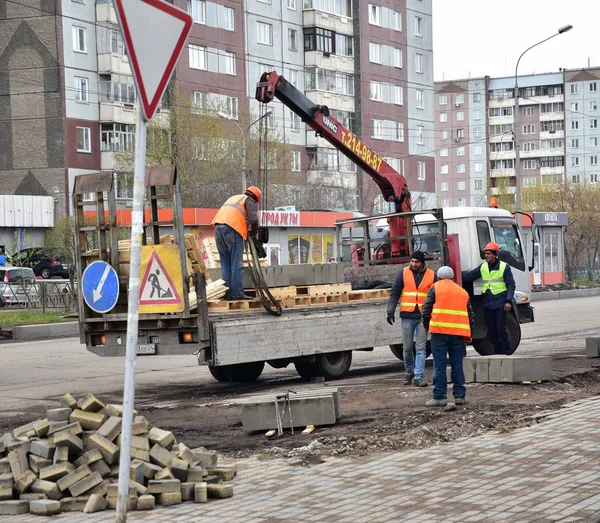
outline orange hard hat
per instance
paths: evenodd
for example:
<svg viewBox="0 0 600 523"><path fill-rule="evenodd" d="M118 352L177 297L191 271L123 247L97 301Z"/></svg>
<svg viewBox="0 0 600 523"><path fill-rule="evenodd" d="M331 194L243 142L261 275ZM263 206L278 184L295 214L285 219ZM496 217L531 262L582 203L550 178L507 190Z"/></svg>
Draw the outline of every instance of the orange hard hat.
<svg viewBox="0 0 600 523"><path fill-rule="evenodd" d="M484 251L496 251L496 252L500 251L500 248L498 244L494 242L490 242L484 247Z"/></svg>
<svg viewBox="0 0 600 523"><path fill-rule="evenodd" d="M251 193L256 197L259 202L261 200L262 194L261 190L257 187L255 186L251 186L246 189L246 192L250 192Z"/></svg>

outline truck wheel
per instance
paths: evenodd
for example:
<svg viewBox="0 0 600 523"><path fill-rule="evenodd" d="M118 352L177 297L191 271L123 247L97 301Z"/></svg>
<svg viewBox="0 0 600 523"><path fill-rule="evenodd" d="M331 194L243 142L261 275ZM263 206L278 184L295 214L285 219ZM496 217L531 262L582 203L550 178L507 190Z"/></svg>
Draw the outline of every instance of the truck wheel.
<svg viewBox="0 0 600 523"><path fill-rule="evenodd" d="M317 370L317 375L322 375L328 380L340 379L347 373L351 365L352 359L352 351L341 351L343 352L338 352L322 354L317 356L315 362L315 366Z"/></svg>
<svg viewBox="0 0 600 523"><path fill-rule="evenodd" d="M506 323L510 346L510 354L514 353L520 344L521 338L521 331L520 326L516 318L513 314L507 314ZM472 344L476 351L482 356L486 356L495 354L493 344L486 334L486 338L472 339Z"/></svg>
<svg viewBox="0 0 600 523"><path fill-rule="evenodd" d="M249 382L254 381L262 374L264 367L264 362L251 362L249 363L238 364L223 366L209 366L209 370L212 376L217 380L221 382L231 383L232 382Z"/></svg>
<svg viewBox="0 0 600 523"><path fill-rule="evenodd" d="M392 352L399 360L403 361L403 344L390 344L390 348ZM427 339L426 348L426 359L431 355L431 341ZM416 349L413 349L413 355L416 355Z"/></svg>
<svg viewBox="0 0 600 523"><path fill-rule="evenodd" d="M315 362L305 361L295 361L294 365L299 376L305 380L309 380L312 378L317 376L317 370Z"/></svg>

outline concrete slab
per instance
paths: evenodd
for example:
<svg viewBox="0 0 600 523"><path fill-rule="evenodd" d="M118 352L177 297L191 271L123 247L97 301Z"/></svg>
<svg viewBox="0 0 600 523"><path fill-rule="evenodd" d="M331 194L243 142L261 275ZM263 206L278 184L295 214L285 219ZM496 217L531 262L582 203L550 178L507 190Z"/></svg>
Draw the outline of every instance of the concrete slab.
<svg viewBox="0 0 600 523"><path fill-rule="evenodd" d="M600 338L586 338L586 350L588 358L596 358L600 357Z"/></svg>
<svg viewBox="0 0 600 523"><path fill-rule="evenodd" d="M291 416L292 420L290 424L290 416L287 407L283 410L283 402L279 400L279 409L282 414L281 421L284 428L298 427L330 425L334 424L337 420L335 402L333 394L317 394L313 396L301 395L296 397L290 394ZM255 401L242 404L242 419L244 430L249 432L273 429L277 427L277 418L274 394L269 398L262 398Z"/></svg>
<svg viewBox="0 0 600 523"><path fill-rule="evenodd" d="M63 323L57 323L33 325L14 326L12 329L13 340L21 340L44 339L79 336L79 326L78 322L65 322Z"/></svg>

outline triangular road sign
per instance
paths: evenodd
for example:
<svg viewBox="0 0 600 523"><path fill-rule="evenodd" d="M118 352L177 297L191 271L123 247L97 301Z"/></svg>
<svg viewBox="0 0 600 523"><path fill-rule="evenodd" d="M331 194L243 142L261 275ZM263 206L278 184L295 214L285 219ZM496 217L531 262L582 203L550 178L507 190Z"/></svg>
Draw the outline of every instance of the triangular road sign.
<svg viewBox="0 0 600 523"><path fill-rule="evenodd" d="M115 0L115 6L126 45L144 114L146 121L151 119L167 86L172 73L192 27L192 18L188 13L161 0Z"/></svg>
<svg viewBox="0 0 600 523"><path fill-rule="evenodd" d="M144 275L141 282L140 297L139 306L157 305L178 304L183 301L173 281L167 272L156 251L153 251L148 262Z"/></svg>

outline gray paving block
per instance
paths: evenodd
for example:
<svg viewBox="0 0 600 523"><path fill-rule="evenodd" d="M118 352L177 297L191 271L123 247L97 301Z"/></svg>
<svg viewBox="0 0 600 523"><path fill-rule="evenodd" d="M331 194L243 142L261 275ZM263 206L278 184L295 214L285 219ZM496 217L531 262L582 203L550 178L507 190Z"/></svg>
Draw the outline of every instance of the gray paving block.
<svg viewBox="0 0 600 523"><path fill-rule="evenodd" d="M283 428L298 427L304 427L310 425L318 426L335 424L337 419L335 401L332 394L318 394L320 395L294 397L290 394L291 414L292 421L290 424L290 417L287 406L284 413L282 407L283 403L279 400L279 408L282 413L282 424ZM248 432L273 429L277 427L277 419L275 403L275 395L268 399L263 399L242 404L242 421L244 429Z"/></svg>
<svg viewBox="0 0 600 523"><path fill-rule="evenodd" d="M472 383L476 381L475 375L476 367L475 363L471 359L467 358L463 358L463 367L465 378L465 383Z"/></svg>
<svg viewBox="0 0 600 523"><path fill-rule="evenodd" d="M600 338L586 338L586 350L588 358L596 358L600 357Z"/></svg>
<svg viewBox="0 0 600 523"><path fill-rule="evenodd" d="M489 358L485 357L475 359L475 381L478 383L485 383L489 382Z"/></svg>
<svg viewBox="0 0 600 523"><path fill-rule="evenodd" d="M33 500L29 502L30 507L30 511L32 514L49 516L59 514L61 511L61 505L60 501L50 500Z"/></svg>
<svg viewBox="0 0 600 523"><path fill-rule="evenodd" d="M503 357L494 356L490 356L488 366L488 381L491 383L498 383L502 381L502 374L501 370L503 361Z"/></svg>
<svg viewBox="0 0 600 523"><path fill-rule="evenodd" d="M15 515L27 513L29 512L29 502L22 500L10 500L6 501L0 501L0 515Z"/></svg>
<svg viewBox="0 0 600 523"><path fill-rule="evenodd" d="M501 377L501 382L518 383L525 381L546 381L552 378L552 360L551 356L507 356L502 358Z"/></svg>

